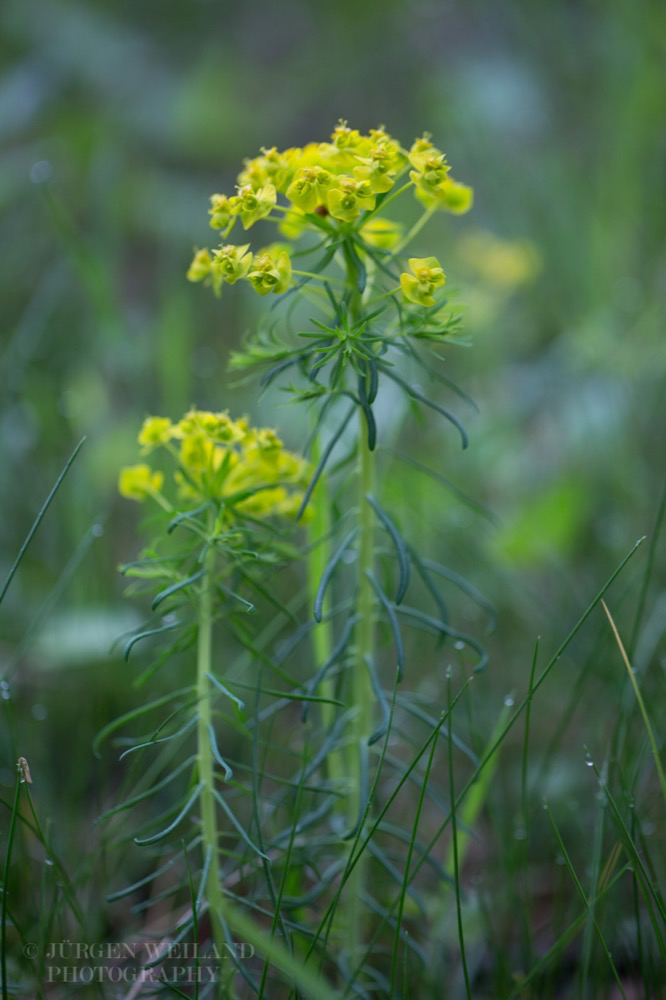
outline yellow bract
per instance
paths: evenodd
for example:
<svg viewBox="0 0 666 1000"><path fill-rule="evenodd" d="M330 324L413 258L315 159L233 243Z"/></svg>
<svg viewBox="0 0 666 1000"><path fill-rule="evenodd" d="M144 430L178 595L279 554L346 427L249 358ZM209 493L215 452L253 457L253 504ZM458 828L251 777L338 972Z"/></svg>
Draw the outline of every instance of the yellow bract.
<svg viewBox="0 0 666 1000"><path fill-rule="evenodd" d="M330 172L321 167L304 167L298 171L286 192L286 196L296 208L306 213L314 212L318 205L326 204L326 196L334 179Z"/></svg>
<svg viewBox="0 0 666 1000"><path fill-rule="evenodd" d="M218 194L213 194L210 198L211 206L209 213L211 217L210 226L216 229L226 229L234 218L236 213L234 207L231 205L230 200L226 195Z"/></svg>
<svg viewBox="0 0 666 1000"><path fill-rule="evenodd" d="M362 210L375 208L375 197L368 181L360 181L353 177L340 174L335 181L335 185L328 194L327 206L331 216L344 222L353 222L358 218Z"/></svg>
<svg viewBox="0 0 666 1000"><path fill-rule="evenodd" d="M147 417L138 436L138 442L143 448L143 452L148 452L154 448L167 443L174 435L174 428L171 422L168 418L156 417Z"/></svg>
<svg viewBox="0 0 666 1000"><path fill-rule="evenodd" d="M269 215L277 200L277 193L274 185L269 183L256 190L249 183L239 188L238 195L230 199L230 203L240 216L243 228L248 229L258 221Z"/></svg>
<svg viewBox="0 0 666 1000"><path fill-rule="evenodd" d="M271 293L280 294L288 289L291 276L291 263L288 253L280 247L276 246L267 248L257 253L254 257L252 267L247 276L254 288L259 294L264 295Z"/></svg>
<svg viewBox="0 0 666 1000"><path fill-rule="evenodd" d="M148 497L160 492L164 479L163 473L154 471L146 464L140 464L123 468L120 473L118 486L120 494L129 499L143 501Z"/></svg>
<svg viewBox="0 0 666 1000"><path fill-rule="evenodd" d="M139 435L139 442L145 449L164 446L177 462L174 478L181 500L196 507L207 500L219 503L226 518L232 519L243 514L257 518L276 515L293 516L300 507L311 470L306 460L286 450L276 432L270 428L251 428L246 417L234 421L227 412L214 412L191 409L175 424L163 417L147 417ZM165 475L145 464L125 468L120 472L119 489L123 496L138 501L161 494Z"/></svg>
<svg viewBox="0 0 666 1000"><path fill-rule="evenodd" d="M213 259L211 265L211 272L214 281L218 279L232 285L238 280L246 276L252 263L252 255L249 251L249 244L238 246L229 244L222 246L213 252Z"/></svg>
<svg viewBox="0 0 666 1000"><path fill-rule="evenodd" d="M432 293L445 283L446 277L436 257L427 258L411 258L408 262L412 274L405 273L401 274L400 283L403 294L408 301L418 305L429 307L435 305L435 300Z"/></svg>
<svg viewBox="0 0 666 1000"><path fill-rule="evenodd" d="M207 249L197 250L188 270L187 275L188 280L195 282L204 280L209 275L212 261L211 255Z"/></svg>

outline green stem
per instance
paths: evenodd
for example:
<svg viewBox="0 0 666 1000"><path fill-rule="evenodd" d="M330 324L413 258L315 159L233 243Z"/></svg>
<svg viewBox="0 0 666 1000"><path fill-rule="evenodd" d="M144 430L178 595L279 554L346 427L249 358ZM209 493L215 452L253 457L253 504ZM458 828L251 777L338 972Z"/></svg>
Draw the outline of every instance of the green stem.
<svg viewBox="0 0 666 1000"><path fill-rule="evenodd" d="M334 278L328 275L324 275L312 272L293 269L292 272L293 275L315 279L326 283L346 286L346 282L340 279Z"/></svg>
<svg viewBox="0 0 666 1000"><path fill-rule="evenodd" d="M9 994L9 987L7 975L7 965L6 928L9 890L8 885L12 850L20 799L22 779L19 775L16 782L15 795L11 816L8 835L2 884L2 903L0 927L0 974L2 982L2 1000L8 1000Z"/></svg>
<svg viewBox="0 0 666 1000"><path fill-rule="evenodd" d="M359 543L357 593L359 620L352 683L353 703L356 709L350 773L351 787L348 803L348 822L351 829L360 821L363 792L363 758L372 729L372 693L368 665L374 654L374 593L370 580L374 563L374 530L373 511L366 499L368 494L374 494L374 456L368 445L368 430L364 413L359 409L358 474L358 488ZM347 912L347 943L350 954L362 944L365 888L367 877L366 853L362 852L351 875L348 887L349 906ZM361 313L361 297L355 290L350 303L351 320L356 323ZM349 286L355 288L355 276L349 266Z"/></svg>
<svg viewBox="0 0 666 1000"><path fill-rule="evenodd" d="M436 205L429 206L414 225L399 243L394 247L388 260L389 261L403 251L421 230L433 215L437 207Z"/></svg>
<svg viewBox="0 0 666 1000"><path fill-rule="evenodd" d="M222 921L225 914L225 903L222 891L219 861L217 820L214 792L214 770L210 731L212 719L210 682L208 677L212 668L212 628L213 624L212 583L216 551L211 543L204 559L204 569L199 596L199 623L197 653L197 686L198 708L197 746L199 779L204 784L200 799L204 864L208 858L208 870L206 890L213 938L216 949L222 959L225 954L225 935ZM228 984L224 994L228 995Z"/></svg>
<svg viewBox="0 0 666 1000"><path fill-rule="evenodd" d="M213 575L215 560L215 550L211 544L205 556L203 567L205 571L199 593L199 627L197 651L197 689L199 709L198 728L198 768L200 781L204 783L200 799L204 862L209 859L206 892L215 948L223 963L226 949L223 921L227 923L232 933L255 948L258 953L293 978L305 990L323 1000L340 1000L340 995L329 987L318 974L310 970L279 941L274 939L236 906L226 901L223 895L219 862L217 817L214 793L214 765L209 727L212 723L210 674L212 669L213 593ZM233 976L233 964L220 965L221 977L218 996L227 998L233 995L231 979L223 975L225 967L229 967L228 977ZM214 525L212 513L209 522L209 530L212 535Z"/></svg>
<svg viewBox="0 0 666 1000"><path fill-rule="evenodd" d="M317 485L312 498L311 505L313 515L308 527L309 551L307 565L308 573L308 591L310 608L314 608L319 585L330 557L330 543L332 528L330 504L326 480L323 476ZM314 667L313 673L317 672L329 658L333 648L332 623L325 618L331 601L327 593L323 605L323 620L313 629ZM335 706L329 703L321 703L321 717L324 728L329 731L335 721ZM335 695L333 680L326 676L320 684L321 697L333 699ZM318 436L313 442L311 456L313 465L317 465L320 456ZM340 767L333 767L333 755L328 762L330 776L341 777Z"/></svg>

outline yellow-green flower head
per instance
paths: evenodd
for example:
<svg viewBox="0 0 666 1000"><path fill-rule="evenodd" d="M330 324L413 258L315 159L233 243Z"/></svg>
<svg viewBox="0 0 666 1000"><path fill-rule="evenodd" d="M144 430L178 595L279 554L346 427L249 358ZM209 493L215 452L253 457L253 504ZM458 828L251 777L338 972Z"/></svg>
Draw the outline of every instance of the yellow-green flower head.
<svg viewBox="0 0 666 1000"><path fill-rule="evenodd" d="M304 489L311 474L310 466L305 460L285 449L277 433L271 428L251 428L246 417L234 421L227 412L211 412L192 408L174 425L167 418L151 417L145 421L139 437L140 442L151 447L163 444L179 464L173 475L182 501L196 505L211 500L218 502L228 521L240 514L262 517L277 515L293 516L300 508ZM119 479L119 490L124 497L141 501L151 496L169 509L169 502L161 493L165 478L162 472L153 470L146 463L122 469ZM181 441L176 452L170 445L172 438Z"/></svg>
<svg viewBox="0 0 666 1000"><path fill-rule="evenodd" d="M187 280L194 282L202 281L210 275L212 260L208 249L201 249L196 252L194 257L187 272Z"/></svg>
<svg viewBox="0 0 666 1000"><path fill-rule="evenodd" d="M371 134L373 142L366 155L358 155L357 159L360 165L354 168L354 175L360 180L368 180L373 193L385 193L393 186L395 175L402 164L403 160L399 144L393 140L382 130L372 130Z"/></svg>
<svg viewBox="0 0 666 1000"><path fill-rule="evenodd" d="M400 283L403 294L406 300L415 304L428 307L435 305L435 300L432 293L445 283L446 277L436 257L427 258L411 258L408 262L412 274L405 273L401 274Z"/></svg>
<svg viewBox="0 0 666 1000"><path fill-rule="evenodd" d="M268 216L275 205L277 200L277 193L274 185L269 183L255 191L249 183L239 188L238 195L230 199L233 208L237 208L244 229L248 229L259 220Z"/></svg>
<svg viewBox="0 0 666 1000"><path fill-rule="evenodd" d="M441 199L440 191L442 186L446 181L449 168L443 153L435 153L426 155L422 158L423 166L422 170L414 170L410 172L410 178L415 184L417 196L427 204Z"/></svg>
<svg viewBox="0 0 666 1000"><path fill-rule="evenodd" d="M437 200L439 205L446 210L454 214L463 214L471 209L473 202L473 188L455 181L452 177L448 177L437 187Z"/></svg>
<svg viewBox="0 0 666 1000"><path fill-rule="evenodd" d="M431 133L425 132L422 137L416 139L409 151L408 158L411 165L418 171L423 171L426 157L443 155L440 150L433 146Z"/></svg>
<svg viewBox="0 0 666 1000"><path fill-rule="evenodd" d="M199 435L203 435L214 442L229 443L234 444L244 440L248 432L248 423L247 418L241 418L236 421L232 420L227 411L217 412L197 410L192 407L175 426L174 435L184 440Z"/></svg>
<svg viewBox="0 0 666 1000"><path fill-rule="evenodd" d="M358 155L366 155L371 145L370 140L366 137L361 136L358 130L349 128L346 122L341 119L331 136L331 141L320 143L318 147L318 162L334 172L349 172L358 164Z"/></svg>
<svg viewBox="0 0 666 1000"><path fill-rule="evenodd" d="M231 201L226 195L220 194L213 194L210 198L211 208L209 209L210 221L210 226L215 229L226 229L235 217L238 210L236 206L232 205Z"/></svg>
<svg viewBox="0 0 666 1000"><path fill-rule="evenodd" d="M252 254L249 250L249 244L238 246L229 244L222 246L213 252L213 258L211 266L211 271L214 280L223 281L231 285L240 279L246 277L252 263Z"/></svg>
<svg viewBox="0 0 666 1000"><path fill-rule="evenodd" d="M138 437L138 442L142 447L144 454L154 449L169 442L175 435L176 429L168 418L156 417L146 417Z"/></svg>
<svg viewBox="0 0 666 1000"><path fill-rule="evenodd" d="M376 216L372 218L361 227L360 234L363 239L368 245L382 249L390 250L398 243L404 228L400 223L387 219Z"/></svg>
<svg viewBox="0 0 666 1000"><path fill-rule="evenodd" d="M284 155L291 171L292 178L298 170L305 167L322 166L322 158L319 143L312 142L307 144L303 147L294 147L285 151Z"/></svg>
<svg viewBox="0 0 666 1000"><path fill-rule="evenodd" d="M353 177L345 175L340 175L334 180L335 186L328 192L327 205L330 215L334 218L344 222L354 222L359 216L362 210L370 210L374 208L376 200L368 181L360 181Z"/></svg>
<svg viewBox="0 0 666 1000"><path fill-rule="evenodd" d="M358 130L349 128L346 120L340 119L337 125L331 135L331 140L333 144L338 150L355 151L362 142L362 138Z"/></svg>
<svg viewBox="0 0 666 1000"><path fill-rule="evenodd" d="M118 486L120 494L126 498L141 502L149 496L154 496L160 493L164 479L163 473L154 471L146 464L139 464L134 466L125 467L120 471Z"/></svg>
<svg viewBox="0 0 666 1000"><path fill-rule="evenodd" d="M306 213L312 213L320 205L325 205L328 192L334 179L329 171L319 166L305 167L298 170L286 192L286 196L295 207Z"/></svg>
<svg viewBox="0 0 666 1000"><path fill-rule="evenodd" d="M282 191L289 181L293 172L288 155L290 151L279 152L275 146L269 149L262 148L261 155L253 159L244 159L244 168L238 176L238 185L242 187L248 185L257 190L269 183L273 184L278 191Z"/></svg>
<svg viewBox="0 0 666 1000"><path fill-rule="evenodd" d="M279 244L265 249L255 253L251 269L248 273L247 277L257 292L263 296L269 293L280 294L288 289L291 277L291 262L288 254Z"/></svg>

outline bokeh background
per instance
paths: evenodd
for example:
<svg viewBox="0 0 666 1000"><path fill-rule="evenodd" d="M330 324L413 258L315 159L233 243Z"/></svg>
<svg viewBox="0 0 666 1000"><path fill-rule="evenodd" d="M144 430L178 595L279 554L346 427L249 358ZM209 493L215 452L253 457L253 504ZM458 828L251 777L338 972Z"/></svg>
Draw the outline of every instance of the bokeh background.
<svg viewBox="0 0 666 1000"><path fill-rule="evenodd" d="M226 360L257 315L253 295L226 293L221 301L184 279L193 247L211 242L206 216L210 192L230 191L243 158L266 146L284 147L326 137L340 116L362 130L381 124L406 144L427 128L447 154L455 176L476 188L471 215L435 218L421 238L423 249L438 254L461 303L471 346L447 349L447 373L478 401L480 414L464 413L472 443L464 454L445 425L405 425L400 441L412 458L435 468L486 510L482 514L425 476L388 478L386 496L408 495L414 517L401 523L408 538L461 573L493 603L498 621L477 707L479 729L487 732L505 696L525 690L535 638L551 651L639 536L652 533L665 477L664 302L666 295L666 86L666 6L659 0L567 0L530 4L515 0L339 0L238 3L111 0L6 0L2 7L0 99L0 450L0 579L4 576L69 454L84 434L86 442L50 508L0 610L0 656L5 672L4 698L15 706L1 737L0 786L12 786L14 750L28 756L45 807L77 837L92 837L89 822L112 793L113 772L88 751L94 730L131 704L136 666L124 664L112 642L138 620L115 568L137 552L138 510L115 495L118 468L135 457L135 434L146 413L181 415L191 402L279 424L292 448L302 444L298 420L276 395L259 401L252 387L233 386ZM584 739L601 751L623 679L621 662L602 644L608 627L598 612L571 649L545 693L549 708L538 734L546 748L550 730L572 734L554 772L566 795L581 777ZM658 546L639 652L650 697L664 699L664 559ZM631 630L647 557L645 545L611 592L619 627ZM482 634L486 623L461 601L458 622ZM424 660L422 674L435 677L437 663Z"/></svg>

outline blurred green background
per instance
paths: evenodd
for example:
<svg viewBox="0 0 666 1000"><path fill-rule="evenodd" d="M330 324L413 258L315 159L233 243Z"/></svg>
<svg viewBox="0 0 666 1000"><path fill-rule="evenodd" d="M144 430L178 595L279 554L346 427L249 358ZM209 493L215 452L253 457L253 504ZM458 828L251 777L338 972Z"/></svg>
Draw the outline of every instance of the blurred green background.
<svg viewBox="0 0 666 1000"><path fill-rule="evenodd" d="M259 3L4 0L0 89L1 394L0 579L6 573L54 480L82 435L87 440L37 534L0 610L0 651L15 711L2 746L0 785L13 784L13 752L25 753L54 813L75 801L89 820L110 793L88 749L93 731L128 706L126 688L136 669L108 651L114 638L137 622L115 567L136 553L138 510L116 496L117 469L136 455L135 435L148 412L178 417L191 402L279 424L292 448L303 444L296 411L229 384L226 359L257 315L253 295L226 293L221 302L184 279L193 246L209 244L208 195L231 190L242 160L260 149L325 139L340 116L362 130L381 124L407 145L426 128L447 154L455 176L476 188L474 212L461 218L436 217L421 237L422 248L439 256L462 304L472 348L447 348L447 372L479 403L480 415L465 415L472 446L464 454L445 425L405 423L400 441L413 458L435 468L492 512L486 519L425 477L387 479L387 502L408 495L415 517L401 525L409 538L465 576L494 603L499 620L483 690L493 716L506 693L525 689L534 639L551 650L638 537L652 531L664 479L664 366L666 95L666 6L659 0L565 2L386 0ZM584 664L596 713L584 712L600 743L623 678L617 657L587 658L607 629L599 614L570 653L547 697L563 713ZM654 661L653 696L663 695L663 561L658 550L653 588L646 604L643 662ZM639 554L612 593L620 625L629 629L646 557ZM461 605L459 624L482 632L484 623ZM570 744L580 762L583 738Z"/></svg>

